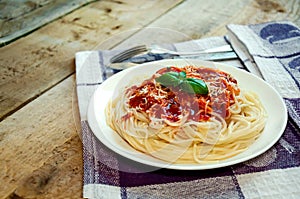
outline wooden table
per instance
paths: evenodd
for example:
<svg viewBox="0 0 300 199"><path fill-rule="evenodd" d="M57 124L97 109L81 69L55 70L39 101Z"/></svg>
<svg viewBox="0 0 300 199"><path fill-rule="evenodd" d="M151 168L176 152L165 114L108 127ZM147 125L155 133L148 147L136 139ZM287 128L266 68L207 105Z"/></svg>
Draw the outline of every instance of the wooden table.
<svg viewBox="0 0 300 199"><path fill-rule="evenodd" d="M277 0L233 0L229 1L185 0L144 1L136 0L103 0L90 3L22 37L7 45L0 48L0 119L0 180L1 184L0 198L82 198L82 178L83 174L82 151L78 113L75 89L75 73L74 56L77 51L90 50L100 46L109 49L128 39L128 35L119 33L130 30L139 30L135 28L158 27L171 29L182 33L193 39L222 35L226 34L225 25L231 23L242 24L257 23L275 20L289 20L300 26L300 0ZM120 34L112 40L106 41L116 34ZM177 42L175 37L173 42Z"/></svg>

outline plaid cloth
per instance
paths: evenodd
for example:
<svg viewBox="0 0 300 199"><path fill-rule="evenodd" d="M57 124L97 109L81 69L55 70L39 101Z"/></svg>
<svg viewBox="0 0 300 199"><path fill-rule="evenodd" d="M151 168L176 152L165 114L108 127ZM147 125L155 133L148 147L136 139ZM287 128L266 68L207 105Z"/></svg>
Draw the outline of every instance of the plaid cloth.
<svg viewBox="0 0 300 199"><path fill-rule="evenodd" d="M289 118L287 126L283 135L277 143L265 153L253 159L236 165L210 170L190 171L163 169L152 169L146 166L121 157L107 148L96 138L91 130L87 121L87 110L89 101L95 90L100 84L116 72L105 67L111 57L119 51L93 51L77 52L76 57L76 77L78 101L81 119L84 169L84 187L83 197L88 198L223 198L300 198L300 133L299 129L300 97L300 30L294 24L287 22L273 22L262 24L244 26L238 25L228 25L228 35L224 37L215 37L173 44L167 47L179 51L189 50L192 42L193 50L206 49L226 44L230 42L240 59L229 62L232 66L241 67L260 76L276 88L284 98L289 111ZM165 58L145 55L145 60L151 61Z"/></svg>

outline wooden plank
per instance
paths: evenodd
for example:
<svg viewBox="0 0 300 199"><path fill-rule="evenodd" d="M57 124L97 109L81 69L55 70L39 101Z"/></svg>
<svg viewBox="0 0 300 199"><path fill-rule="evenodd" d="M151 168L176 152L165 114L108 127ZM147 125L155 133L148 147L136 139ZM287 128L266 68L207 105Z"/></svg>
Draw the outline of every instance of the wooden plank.
<svg viewBox="0 0 300 199"><path fill-rule="evenodd" d="M125 6L120 3L113 7L111 2L98 3L88 9L77 10L77 15L69 15L60 20L55 27L64 24L66 28L47 35L54 27L44 27L35 34L31 35L1 49L1 63L11 67L11 76L1 73L5 85L1 87L1 96L7 96L14 92L14 88L18 87L18 95L27 95L29 90L38 95L42 95L0 123L0 163L0 181L4 183L0 191L0 197L26 197L43 198L47 197L77 198L81 197L82 170L81 143L76 130L72 112L72 94L74 94L74 76L64 80L69 75L74 73L74 66L70 57L74 57L74 53L78 50L90 49L92 45L98 45L98 42L107 37L113 32L117 32L136 25L124 18L121 21L113 16L115 22L111 20L103 21L95 27L95 24L99 18L106 18L102 11L97 18L96 15L100 8L106 10L115 9L119 18L122 14L136 17L154 6L161 6L156 12L149 15L151 19L146 17L145 22L154 19L157 14L161 14L178 1L169 1L169 5L160 3L156 5L153 1L145 5L132 1ZM121 28L115 28L116 24L126 24ZM99 29L98 25L106 26L107 30ZM66 161L59 161L61 156L65 157ZM99 34L102 38L90 36ZM45 88L50 90L46 92L40 88ZM70 54L62 53L65 49ZM65 34L65 38L61 39L60 36ZM64 81L56 85L62 78ZM90 14L96 18L89 18ZM139 26L145 25L143 21ZM114 15L113 11L108 12ZM11 92L8 87L12 88Z"/></svg>
<svg viewBox="0 0 300 199"><path fill-rule="evenodd" d="M245 0L241 1L237 0L225 1L220 0L212 1L190 0L182 3L175 8L147 26L147 29L139 32L120 44L117 48L123 48L127 46L150 42L177 42L185 40L189 40L212 36L224 36L227 32L226 25L230 23L241 24L251 24L260 23L277 20L289 20L300 26L299 12L300 0L295 1L283 0L279 1L261 0ZM151 28L156 28L155 30L151 30ZM157 34L153 31L160 32Z"/></svg>
<svg viewBox="0 0 300 199"><path fill-rule="evenodd" d="M160 18L149 25L151 27L162 27L170 29L186 35L192 39L196 39L211 36L224 36L227 32L226 25L230 23L241 24L253 24L271 21L290 20L300 27L300 1L298 0L293 1L285 0L245 0L241 1L237 0L225 1L220 0L210 1L199 0L201 1L190 0L192 1L186 1L179 5L170 12Z"/></svg>
<svg viewBox="0 0 300 199"><path fill-rule="evenodd" d="M11 196L16 196L26 198L82 198L82 188L83 184L82 177L83 173L81 140L76 135L62 145L57 147L56 147L52 154L43 165L21 180L18 186Z"/></svg>
<svg viewBox="0 0 300 199"><path fill-rule="evenodd" d="M222 35L227 32L225 27L228 23L243 24L253 24L262 23L270 21L282 21L286 20L291 21L300 27L300 0L291 1L287 0L278 0L274 1L270 0L253 0L255 1L250 1L246 4L237 12L229 18L225 20L213 29L207 32L206 36L218 35Z"/></svg>
<svg viewBox="0 0 300 199"><path fill-rule="evenodd" d="M11 42L20 37L58 18L94 0L74 0L70 1L60 0L27 0L23 1L15 0L2 0L0 3L1 12L0 13L0 46L6 45Z"/></svg>
<svg viewBox="0 0 300 199"><path fill-rule="evenodd" d="M182 0L176 0L158 1L160 0L142 2L138 0L124 1L101 1L93 3L74 12L40 29L33 33L14 42L9 45L0 48L0 120L11 114L16 110L32 100L42 93L75 72L74 71L74 55L77 51L88 50L95 48L104 41L113 35L132 28L140 28L148 24L180 2ZM138 23L133 19L140 19ZM114 42L108 45L113 46Z"/></svg>
<svg viewBox="0 0 300 199"><path fill-rule="evenodd" d="M23 195L27 197L31 194L37 195L44 194L48 195L51 189L56 189L56 194L65 194L57 190L60 184L65 190L69 196L76 194L69 184L73 184L78 189L80 189L82 172L82 152L81 144L73 115L73 96L75 93L74 81L75 77L71 76L60 84L26 106L0 123L0 182L1 180L0 198L7 197L12 194L16 194L20 197ZM70 190L65 189L67 185ZM79 197L81 193L77 193ZM63 182L70 182L65 184ZM49 186L52 186L50 190Z"/></svg>

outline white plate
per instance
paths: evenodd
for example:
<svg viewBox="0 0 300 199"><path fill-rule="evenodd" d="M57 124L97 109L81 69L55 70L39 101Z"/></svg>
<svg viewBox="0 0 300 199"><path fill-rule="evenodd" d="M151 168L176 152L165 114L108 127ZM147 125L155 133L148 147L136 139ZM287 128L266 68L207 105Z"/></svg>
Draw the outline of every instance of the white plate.
<svg viewBox="0 0 300 199"><path fill-rule="evenodd" d="M245 71L228 65L212 62L196 60L164 60L160 61L147 63L122 71L108 79L97 88L90 102L88 112L88 121L91 128L96 137L105 145L112 150L121 155L137 162L152 166L164 168L186 170L199 170L217 168L237 164L255 157L263 153L276 143L283 133L287 122L287 110L284 101L275 89L261 79ZM160 68L173 65L181 67L189 64L199 66L214 67L218 68L233 75L237 80L240 88L247 90L255 91L258 95L267 112L268 116L267 122L264 130L258 140L253 144L244 152L234 157L214 163L206 164L171 164L157 159L143 153L139 152L134 149L106 124L106 122L104 110L108 102L114 94L116 88L120 88L120 86L124 86L131 82L133 77L139 77L134 81L141 81L145 78L149 77L156 72Z"/></svg>

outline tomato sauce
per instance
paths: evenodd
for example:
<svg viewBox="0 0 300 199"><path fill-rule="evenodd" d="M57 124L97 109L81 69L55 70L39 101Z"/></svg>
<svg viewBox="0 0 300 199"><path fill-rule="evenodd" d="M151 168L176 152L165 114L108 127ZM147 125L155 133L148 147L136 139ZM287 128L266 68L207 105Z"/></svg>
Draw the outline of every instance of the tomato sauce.
<svg viewBox="0 0 300 199"><path fill-rule="evenodd" d="M180 68L172 66L173 67L168 67L158 70L150 79L146 80L139 86L130 87L127 91L130 95L128 103L130 107L142 112L146 112L149 116L168 120L172 122L177 122L186 116L188 120L199 121L208 121L214 112L225 118L229 115L229 106L233 104L235 95L239 94L240 90L237 86L237 81L229 74L216 69L190 66ZM170 71L178 72L185 71L187 76L188 77L201 79L208 85L209 91L208 95L192 94L185 92L175 87L165 87L158 85L160 83L155 82L155 77Z"/></svg>

